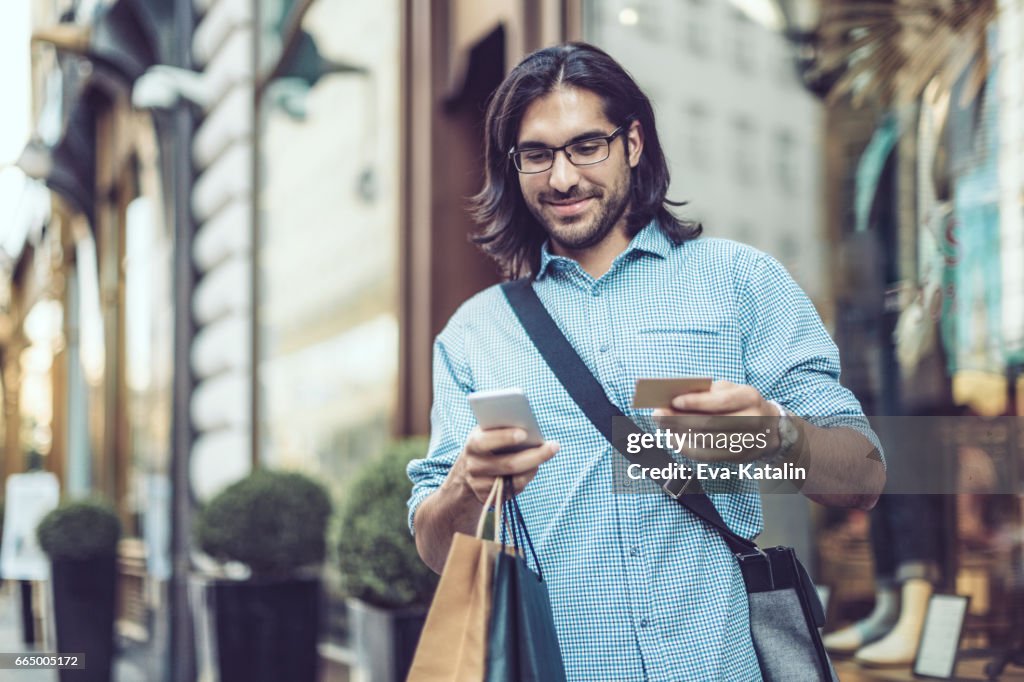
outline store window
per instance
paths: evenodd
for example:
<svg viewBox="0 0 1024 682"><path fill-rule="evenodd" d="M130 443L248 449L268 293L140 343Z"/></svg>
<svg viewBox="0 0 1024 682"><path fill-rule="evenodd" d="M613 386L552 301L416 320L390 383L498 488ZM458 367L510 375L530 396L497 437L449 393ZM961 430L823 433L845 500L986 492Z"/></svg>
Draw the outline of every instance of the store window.
<svg viewBox="0 0 1024 682"><path fill-rule="evenodd" d="M92 491L95 478L93 451L101 436L98 420L94 418L93 404L101 405L105 355L102 316L100 310L99 287L95 247L91 232L85 232L76 245L73 268L67 281L67 397L66 402L68 418L67 433L67 466L65 484L68 494L75 497L88 495Z"/></svg>
<svg viewBox="0 0 1024 682"><path fill-rule="evenodd" d="M355 0L319 0L309 3L261 0L265 20L261 61L274 77L265 83L258 109L258 368L260 457L267 468L301 470L322 482L338 506L360 465L381 453L392 436L397 400L399 353L398 248L400 197L400 3L396 0L368 3ZM325 580L327 595L325 638L331 647L345 646L348 624L336 563L328 562ZM300 30L289 35L287 27L296 25Z"/></svg>
<svg viewBox="0 0 1024 682"><path fill-rule="evenodd" d="M146 540L148 568L151 574L165 579L171 574L168 561L170 509L169 486L173 368L173 239L168 226L160 219L152 196L142 195L129 202L126 217L125 303L126 390L130 467L129 504L136 527L132 531Z"/></svg>
<svg viewBox="0 0 1024 682"><path fill-rule="evenodd" d="M45 463L53 447L54 415L54 357L64 348L63 327L63 307L58 300L44 298L33 305L24 319L23 329L28 345L21 351L20 358L21 379L19 400L20 414L20 448L25 458L23 465L26 469L41 468L52 468Z"/></svg>
<svg viewBox="0 0 1024 682"><path fill-rule="evenodd" d="M259 111L259 365L261 458L268 467L305 470L322 480L338 501L358 465L379 453L390 436L396 404L398 361L398 281L400 4L396 1L368 3L351 0L317 0L304 12L298 33L287 33L300 3L265 3L267 23L262 43L264 64L270 68L284 55L262 94Z"/></svg>

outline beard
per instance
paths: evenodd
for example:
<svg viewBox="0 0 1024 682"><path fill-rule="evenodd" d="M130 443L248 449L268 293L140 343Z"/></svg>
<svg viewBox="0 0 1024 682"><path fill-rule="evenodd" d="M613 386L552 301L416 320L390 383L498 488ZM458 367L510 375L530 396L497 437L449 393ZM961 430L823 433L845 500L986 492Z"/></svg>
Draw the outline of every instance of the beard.
<svg viewBox="0 0 1024 682"><path fill-rule="evenodd" d="M588 249L602 242L619 222L628 207L631 187L631 174L627 173L624 181L605 190L574 187L567 193L548 192L538 195L535 200L526 202L530 211L547 233L550 239L565 250L576 251ZM571 216L560 216L552 212L548 207L547 201L563 201L590 198L593 203L582 214Z"/></svg>

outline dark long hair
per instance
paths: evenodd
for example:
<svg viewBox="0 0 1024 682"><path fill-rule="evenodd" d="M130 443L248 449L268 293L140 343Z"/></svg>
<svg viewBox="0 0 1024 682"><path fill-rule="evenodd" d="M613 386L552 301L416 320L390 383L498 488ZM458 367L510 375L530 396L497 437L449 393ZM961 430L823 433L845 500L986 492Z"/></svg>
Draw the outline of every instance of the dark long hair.
<svg viewBox="0 0 1024 682"><path fill-rule="evenodd" d="M520 189L518 173L508 155L517 138L523 114L532 102L561 86L590 90L602 99L605 117L614 125L627 125L634 119L642 125L644 145L640 162L631 172L630 212L627 217L627 228L631 237L655 218L662 231L676 244L694 238L702 232L700 224L678 219L667 207L685 205L666 198L669 181L669 171L658 137L650 101L627 72L605 52L587 43L570 43L533 52L513 69L490 98L485 121L485 180L483 189L469 200L471 212L479 226L471 240L497 261L507 277L518 277L536 274L539 268L541 246L548 236L526 205Z"/></svg>

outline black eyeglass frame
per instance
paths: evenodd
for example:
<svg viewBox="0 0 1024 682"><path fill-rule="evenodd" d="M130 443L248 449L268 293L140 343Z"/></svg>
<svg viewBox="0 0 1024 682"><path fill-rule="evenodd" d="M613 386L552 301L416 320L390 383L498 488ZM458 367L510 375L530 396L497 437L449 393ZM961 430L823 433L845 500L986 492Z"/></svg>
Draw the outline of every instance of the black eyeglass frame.
<svg viewBox="0 0 1024 682"><path fill-rule="evenodd" d="M568 161L576 167L594 165L604 162L610 157L611 143L616 137L628 130L627 123L619 126L608 135L604 136L596 136L574 141L559 147L532 147L520 150L514 146L509 150L508 155L514 166L520 174L537 174L549 171L553 167L556 154L560 151L564 152ZM599 160L580 163L574 161L568 148L578 145L597 141L602 139L607 145L608 155ZM515 156L520 153L534 152L537 151L551 151L551 164L542 170L532 171L524 171L516 161Z"/></svg>

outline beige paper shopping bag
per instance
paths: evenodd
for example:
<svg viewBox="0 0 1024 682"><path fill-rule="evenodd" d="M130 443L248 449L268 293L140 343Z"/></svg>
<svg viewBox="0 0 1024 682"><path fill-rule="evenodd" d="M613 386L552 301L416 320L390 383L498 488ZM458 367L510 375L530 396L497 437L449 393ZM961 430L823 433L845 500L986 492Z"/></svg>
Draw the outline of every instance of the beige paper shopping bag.
<svg viewBox="0 0 1024 682"><path fill-rule="evenodd" d="M502 480L497 479L480 518L475 536L456 533L426 620L407 681L412 682L479 682L485 675L487 632L491 607L493 571L500 544L482 538L485 517L492 500L501 500ZM494 526L499 527L500 519Z"/></svg>

